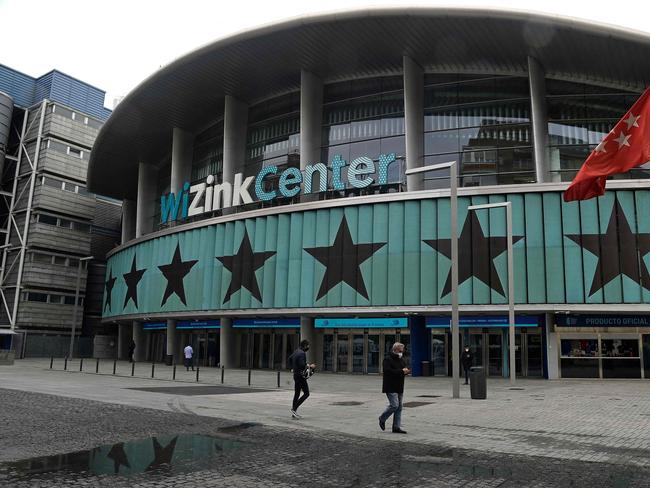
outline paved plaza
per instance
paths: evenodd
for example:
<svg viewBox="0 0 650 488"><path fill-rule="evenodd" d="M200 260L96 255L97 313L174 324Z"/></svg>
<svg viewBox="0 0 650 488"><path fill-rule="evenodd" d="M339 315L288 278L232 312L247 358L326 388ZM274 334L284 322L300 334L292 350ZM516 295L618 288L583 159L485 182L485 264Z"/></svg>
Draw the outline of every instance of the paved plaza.
<svg viewBox="0 0 650 488"><path fill-rule="evenodd" d="M228 472L221 463L218 479L241 479L231 486L290 486L293 475L305 482L312 475L317 486L387 486L397 479L406 486L644 486L650 478L650 393L643 381L519 381L513 390L507 380L488 380L488 400L470 400L468 387L462 386L461 399L451 399L451 382L446 378L407 378L403 424L409 435L401 436L378 430L377 417L385 405L379 376L316 374L310 381L312 395L301 410L303 420L293 420L288 410L293 390L288 373L281 373L279 389L276 371L252 371L250 389L247 370L226 370L222 387L220 369L200 369L198 384L195 373L179 369L173 382L171 368L156 364L151 380L151 364L137 364L132 378L130 363L118 362L113 376L113 361L102 361L97 375L94 361L86 363L81 374L78 361L70 361L66 372L60 359L49 369L49 360L22 360L13 367L0 367L0 417L13 438L0 449L0 463L63 453L160 435L193 432L212 436L234 425L236 438L255 442L254 454L237 451ZM201 467L172 475L173 486L211 486L197 481L198 472L205 472L206 480L215 480L214 466ZM398 470L393 481L390 465ZM254 464L246 470L244 459Z"/></svg>

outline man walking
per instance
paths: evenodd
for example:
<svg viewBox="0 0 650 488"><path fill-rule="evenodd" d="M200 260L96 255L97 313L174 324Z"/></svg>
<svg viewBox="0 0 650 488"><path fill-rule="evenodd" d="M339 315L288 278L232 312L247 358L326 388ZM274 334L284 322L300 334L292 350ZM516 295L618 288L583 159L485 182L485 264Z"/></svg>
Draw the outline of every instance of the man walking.
<svg viewBox="0 0 650 488"><path fill-rule="evenodd" d="M294 389L295 389L291 412L293 418L300 419L301 417L297 412L299 407L310 395L307 380L311 375L316 367L316 365L307 363L306 353L309 349L309 341L304 340L300 342L300 347L293 352L289 358L289 365L292 369L294 381ZM301 390L303 394L300 396Z"/></svg>
<svg viewBox="0 0 650 488"><path fill-rule="evenodd" d="M188 344L184 349L184 354L186 370L189 371L190 366L193 372L194 371L193 362L193 350L192 346Z"/></svg>
<svg viewBox="0 0 650 488"><path fill-rule="evenodd" d="M129 362L132 363L134 362L134 352L136 348L136 345L134 341L131 341L130 345L129 346Z"/></svg>
<svg viewBox="0 0 650 488"><path fill-rule="evenodd" d="M383 379L382 392L386 394L389 402L388 406L379 418L379 425L382 431L385 430L385 424L389 417L393 415L392 433L406 434L406 431L401 429L401 416L403 400L404 382L405 376L410 373L402 356L405 346L401 343L397 342L393 344L390 355L385 358L383 362Z"/></svg>
<svg viewBox="0 0 650 488"><path fill-rule="evenodd" d="M473 355L468 345L466 345L463 350L461 357L461 362L463 367L465 378L465 385L469 384L468 383L469 372L473 362Z"/></svg>

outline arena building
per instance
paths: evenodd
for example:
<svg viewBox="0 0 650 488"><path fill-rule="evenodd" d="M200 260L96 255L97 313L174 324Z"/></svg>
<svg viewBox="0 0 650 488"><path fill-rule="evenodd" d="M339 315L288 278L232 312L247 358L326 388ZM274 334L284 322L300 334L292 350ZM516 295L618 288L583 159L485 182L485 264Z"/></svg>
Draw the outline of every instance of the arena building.
<svg viewBox="0 0 650 488"><path fill-rule="evenodd" d="M609 182L606 196L582 202L563 203L562 192L590 152L632 105L650 79L650 36L578 20L507 11L464 9L397 9L360 11L296 19L236 35L207 45L160 69L127 96L99 132L91 157L88 179L90 190L124 201L122 245L109 252L102 320L119 325L122 356L133 339L138 359L173 361L188 342L194 345L201 365L281 369L301 336L311 340L313 359L323 371L379 374L384 353L396 339L404 343L415 374L450 375L450 226L449 173L425 172L406 175L406 169L457 160L459 192L459 280L461 340L472 347L476 364L483 364L491 376L508 376L506 219L503 209L468 211L470 205L510 201L513 207L516 320L516 372L523 377L650 378L650 261L650 214L650 172L642 167Z"/></svg>

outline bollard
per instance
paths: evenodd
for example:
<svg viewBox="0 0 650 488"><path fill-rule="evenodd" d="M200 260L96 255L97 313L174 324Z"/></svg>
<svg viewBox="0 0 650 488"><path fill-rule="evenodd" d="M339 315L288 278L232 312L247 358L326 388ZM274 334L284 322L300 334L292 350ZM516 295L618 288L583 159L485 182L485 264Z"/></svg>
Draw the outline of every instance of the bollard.
<svg viewBox="0 0 650 488"><path fill-rule="evenodd" d="M277 373L277 388L280 388L281 382L280 374L280 370L278 370Z"/></svg>
<svg viewBox="0 0 650 488"><path fill-rule="evenodd" d="M155 364L156 363L152 362L151 374L151 378L154 378L155 370Z"/></svg>
<svg viewBox="0 0 650 488"><path fill-rule="evenodd" d="M224 377L225 369L223 365L221 368L221 384L225 383L224 382Z"/></svg>
<svg viewBox="0 0 650 488"><path fill-rule="evenodd" d="M131 373L132 378L134 376L135 360L132 364Z"/></svg>
<svg viewBox="0 0 650 488"><path fill-rule="evenodd" d="M99 361L100 361L98 357L96 360L96 368L95 373L98 374L99 372Z"/></svg>
<svg viewBox="0 0 650 488"><path fill-rule="evenodd" d="M251 384L251 369L249 369L248 372L248 386L252 385Z"/></svg>
<svg viewBox="0 0 650 488"><path fill-rule="evenodd" d="M79 371L82 372L83 370L83 358L81 358L80 361L80 367Z"/></svg>
<svg viewBox="0 0 650 488"><path fill-rule="evenodd" d="M113 369L113 375L117 374L116 373L116 366L117 360L114 360Z"/></svg>
<svg viewBox="0 0 650 488"><path fill-rule="evenodd" d="M53 356L51 356L50 367L50 369L53 369L53 358L54 360Z"/></svg>
<svg viewBox="0 0 650 488"><path fill-rule="evenodd" d="M64 363L64 371L67 371L67 366L68 358L66 355Z"/></svg>
<svg viewBox="0 0 650 488"><path fill-rule="evenodd" d="M199 382L199 373L200 369L197 365L196 374L196 382Z"/></svg>
<svg viewBox="0 0 650 488"><path fill-rule="evenodd" d="M176 374L176 365L174 361L173 366L172 380L175 380Z"/></svg>

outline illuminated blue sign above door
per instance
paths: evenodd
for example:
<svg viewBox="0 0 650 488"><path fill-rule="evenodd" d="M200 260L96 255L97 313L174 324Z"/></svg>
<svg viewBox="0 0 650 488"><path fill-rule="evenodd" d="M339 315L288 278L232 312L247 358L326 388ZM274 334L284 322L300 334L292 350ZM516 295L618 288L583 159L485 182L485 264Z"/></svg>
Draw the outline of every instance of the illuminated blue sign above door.
<svg viewBox="0 0 650 488"><path fill-rule="evenodd" d="M408 328L408 321L406 317L392 318L379 318L367 317L365 318L331 318L315 319L315 327L318 328Z"/></svg>
<svg viewBox="0 0 650 488"><path fill-rule="evenodd" d="M459 319L459 326L462 328L500 328L509 326L508 315L499 316L461 316ZM515 315L515 327L539 327L539 316L531 316ZM426 328L450 328L450 316L444 317L426 317Z"/></svg>

